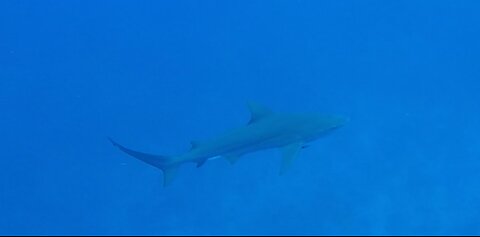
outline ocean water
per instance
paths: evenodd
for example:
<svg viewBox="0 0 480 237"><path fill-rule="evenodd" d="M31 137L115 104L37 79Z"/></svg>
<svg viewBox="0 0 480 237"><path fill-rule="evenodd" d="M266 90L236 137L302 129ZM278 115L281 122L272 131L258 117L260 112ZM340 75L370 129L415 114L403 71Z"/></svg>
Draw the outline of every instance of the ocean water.
<svg viewBox="0 0 480 237"><path fill-rule="evenodd" d="M480 235L480 3L476 1L359 1L347 0L233 1L207 0L149 1L115 0L23 1L5 0L0 4L0 234L151 235L275 235L382 235L406 234L451 235ZM318 140L302 151L287 174L279 177L280 151L267 150L247 155L233 166L223 159L209 161L201 169L191 165L182 166L173 185L163 188L161 171L124 154L110 144L106 137L113 137L122 144L142 151L165 155L179 154L189 149L190 141L210 138L247 122L250 116L246 106L247 101L256 101L278 112L316 112L346 116L351 120L344 127Z"/></svg>

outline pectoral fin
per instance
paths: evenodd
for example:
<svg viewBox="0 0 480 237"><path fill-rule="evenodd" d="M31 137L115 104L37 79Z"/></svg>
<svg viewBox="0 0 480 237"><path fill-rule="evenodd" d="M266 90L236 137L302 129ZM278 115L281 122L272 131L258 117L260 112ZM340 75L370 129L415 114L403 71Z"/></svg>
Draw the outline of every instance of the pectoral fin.
<svg viewBox="0 0 480 237"><path fill-rule="evenodd" d="M199 168L203 166L208 159L202 159L197 162L197 166L195 167Z"/></svg>
<svg viewBox="0 0 480 237"><path fill-rule="evenodd" d="M303 143L299 142L295 143L293 143L286 146L282 148L282 162L281 166L280 175L281 175L285 174L287 170L288 170L296 156L299 150L302 149L303 145Z"/></svg>

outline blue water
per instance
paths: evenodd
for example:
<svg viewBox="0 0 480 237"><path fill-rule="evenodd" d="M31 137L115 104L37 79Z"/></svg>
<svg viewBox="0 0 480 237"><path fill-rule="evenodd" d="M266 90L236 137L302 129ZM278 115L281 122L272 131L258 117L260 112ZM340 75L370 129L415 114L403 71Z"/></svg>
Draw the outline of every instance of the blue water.
<svg viewBox="0 0 480 237"><path fill-rule="evenodd" d="M480 66L480 1L273 1L230 1L190 0L168 1L70 0L18 1L0 1L0 234L155 234L159 235L316 234L480 234ZM247 122L249 117L246 101L256 101L280 112L316 112L348 116L351 120L345 127L319 140L300 153L291 170L279 177L280 153L274 149L247 155L233 166L223 159L211 161L198 170L193 164L182 166L175 183L163 189L161 171L123 154L107 141L108 135L131 148L163 155L178 154L188 150L191 140L206 139Z"/></svg>

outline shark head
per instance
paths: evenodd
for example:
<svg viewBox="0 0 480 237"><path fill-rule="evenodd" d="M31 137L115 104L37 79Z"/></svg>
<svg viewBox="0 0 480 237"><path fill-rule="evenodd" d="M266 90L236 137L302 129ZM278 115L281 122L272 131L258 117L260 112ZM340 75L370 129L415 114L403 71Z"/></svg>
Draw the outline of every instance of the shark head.
<svg viewBox="0 0 480 237"><path fill-rule="evenodd" d="M329 134L329 133L342 127L347 123L349 119L345 117L341 116L329 115L309 115L303 117L302 122L301 128L303 135L304 133L305 140L313 140L325 135Z"/></svg>
<svg viewBox="0 0 480 237"><path fill-rule="evenodd" d="M320 130L321 129L328 131L337 129L344 126L348 121L349 120L347 117L339 116L324 116L320 119L317 119L317 127L318 125Z"/></svg>

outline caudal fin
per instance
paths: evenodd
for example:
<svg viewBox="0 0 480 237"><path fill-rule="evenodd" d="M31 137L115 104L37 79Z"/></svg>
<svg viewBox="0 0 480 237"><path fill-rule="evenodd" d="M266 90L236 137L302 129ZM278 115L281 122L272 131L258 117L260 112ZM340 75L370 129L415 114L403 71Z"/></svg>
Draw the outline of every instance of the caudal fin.
<svg viewBox="0 0 480 237"><path fill-rule="evenodd" d="M140 152L132 150L121 145L116 142L112 139L108 138L112 144L121 150L129 155L138 159L144 162L160 169L163 171L164 179L164 183L163 181L164 186L168 186L172 182L176 175L178 167L178 164L175 164L174 159L170 157L150 154Z"/></svg>

